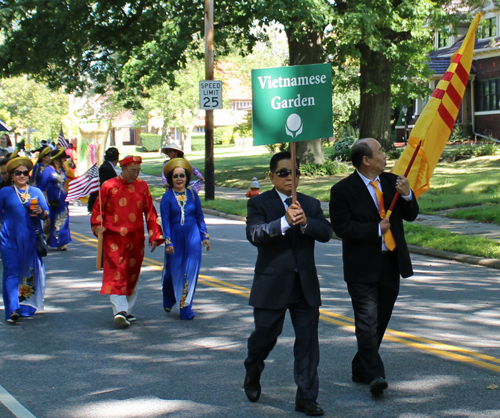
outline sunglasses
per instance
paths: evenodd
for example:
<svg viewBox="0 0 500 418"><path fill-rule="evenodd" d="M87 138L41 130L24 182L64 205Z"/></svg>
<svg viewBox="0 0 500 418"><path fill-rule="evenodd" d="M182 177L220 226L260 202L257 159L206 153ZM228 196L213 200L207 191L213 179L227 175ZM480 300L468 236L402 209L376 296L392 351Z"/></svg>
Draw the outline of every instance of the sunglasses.
<svg viewBox="0 0 500 418"><path fill-rule="evenodd" d="M172 176L174 180L175 179L180 178L182 179L186 177L184 173L183 175L182 173L180 174L175 174Z"/></svg>
<svg viewBox="0 0 500 418"><path fill-rule="evenodd" d="M279 177L282 178L286 178L293 173L292 172L291 170L290 170L282 169L273 173ZM300 176L301 173L299 169L296 169L296 176Z"/></svg>
<svg viewBox="0 0 500 418"><path fill-rule="evenodd" d="M15 170L14 173L16 176L20 176L22 175L26 177L30 176L29 175L29 171L27 170L25 171Z"/></svg>

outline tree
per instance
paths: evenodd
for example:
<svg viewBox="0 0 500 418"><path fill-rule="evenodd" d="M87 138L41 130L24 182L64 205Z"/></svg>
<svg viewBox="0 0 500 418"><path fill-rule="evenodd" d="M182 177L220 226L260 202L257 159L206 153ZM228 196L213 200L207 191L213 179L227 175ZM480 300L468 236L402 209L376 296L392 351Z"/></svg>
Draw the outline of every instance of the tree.
<svg viewBox="0 0 500 418"><path fill-rule="evenodd" d="M360 100L359 119L360 137L373 137L379 140L386 151L392 147L390 128L391 104L402 104L409 98L426 95L426 82L429 71L426 65L427 55L433 45L432 38L434 25L446 25L456 21L461 15L451 13L449 8L444 11L445 1L428 2L423 0L347 0L331 4L335 11L329 36L327 37L328 49L332 54L332 61L338 65L345 63L347 59L356 59L359 63L360 72L359 76ZM391 90L396 93L395 100L391 100Z"/></svg>
<svg viewBox="0 0 500 418"><path fill-rule="evenodd" d="M0 80L0 119L4 121L12 127L19 129L37 129L32 135L36 140L49 139L57 141L58 134L61 128L61 118L68 113L68 99L67 95L60 93L51 91L44 86L24 77L15 77L7 79Z"/></svg>

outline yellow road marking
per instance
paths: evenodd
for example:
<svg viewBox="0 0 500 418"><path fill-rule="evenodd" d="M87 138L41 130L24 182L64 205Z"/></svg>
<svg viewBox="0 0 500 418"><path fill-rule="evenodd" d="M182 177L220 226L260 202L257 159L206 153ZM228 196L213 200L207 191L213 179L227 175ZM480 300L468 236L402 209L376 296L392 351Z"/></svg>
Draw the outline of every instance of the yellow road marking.
<svg viewBox="0 0 500 418"><path fill-rule="evenodd" d="M500 359L484 354L422 337L388 328L383 339L401 344L439 356L473 365L500 373ZM205 275L199 275L198 282L206 286L215 288L227 293L244 297L249 299L250 289L227 282ZM354 319L325 309L320 309L320 320L328 323L333 324L354 332ZM93 247L97 247L97 240L78 233L72 232L72 237L78 241ZM163 268L163 262L150 259L145 256L143 264L152 267L160 272Z"/></svg>

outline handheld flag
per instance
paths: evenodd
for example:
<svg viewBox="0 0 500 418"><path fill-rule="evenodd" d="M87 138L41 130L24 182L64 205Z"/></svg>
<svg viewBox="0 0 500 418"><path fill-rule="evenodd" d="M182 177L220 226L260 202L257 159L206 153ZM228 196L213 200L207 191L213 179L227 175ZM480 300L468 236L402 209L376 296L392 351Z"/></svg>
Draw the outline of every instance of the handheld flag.
<svg viewBox="0 0 500 418"><path fill-rule="evenodd" d="M394 167L393 173L399 175L404 173L417 146L421 141L421 147L413 165L408 175L410 185L417 198L430 188L430 179L453 129L466 88L472 63L475 40L475 35L481 16L480 12L472 22L460 48L451 58L451 63L447 71L441 79L411 131L408 145Z"/></svg>
<svg viewBox="0 0 500 418"><path fill-rule="evenodd" d="M58 139L58 143L66 149L68 149L70 145L68 141L64 137L63 131L61 127Z"/></svg>
<svg viewBox="0 0 500 418"><path fill-rule="evenodd" d="M99 181L97 164L94 164L89 170L82 175L76 178L69 183L68 193L65 201L69 202L89 195L91 193L99 190Z"/></svg>

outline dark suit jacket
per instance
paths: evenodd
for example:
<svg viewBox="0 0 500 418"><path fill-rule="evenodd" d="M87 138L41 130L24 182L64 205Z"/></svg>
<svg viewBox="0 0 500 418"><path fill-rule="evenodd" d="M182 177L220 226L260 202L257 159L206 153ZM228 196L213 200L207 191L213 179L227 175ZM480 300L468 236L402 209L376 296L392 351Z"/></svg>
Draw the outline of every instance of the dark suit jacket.
<svg viewBox="0 0 500 418"><path fill-rule="evenodd" d="M382 263L381 243L382 239L378 234L378 225L381 220L379 212L365 184L357 172L353 172L350 176L331 187L330 215L333 228L336 235L342 239L343 249L344 279L347 283L363 282L367 283L376 281L380 275ZM419 209L414 193L412 199L408 202L400 196L390 218L391 230L395 240L399 270L402 277L410 277L413 273L410 257L404 235L403 220L412 221L417 217ZM379 177L381 182L385 207L388 209L396 192L395 187L397 176L390 173L382 173Z"/></svg>
<svg viewBox="0 0 500 418"><path fill-rule="evenodd" d="M296 259L293 253L297 252L297 264L303 293L309 305L316 308L321 305L320 291L314 256L315 241L326 242L330 240L333 232L329 223L324 217L319 201L306 195L298 193L296 197L307 217L307 226L303 234L298 226L290 228L284 236L281 232L281 217L285 215L285 208L277 192L273 189L249 200L246 231L247 239L259 249L255 269L255 273L249 302L253 307L269 309L285 309L291 301L293 286L296 275Z"/></svg>
<svg viewBox="0 0 500 418"><path fill-rule="evenodd" d="M117 174L112 164L108 161L104 161L104 162L99 168L99 180L101 186L106 181L117 176ZM91 212L98 195L98 191L90 194L88 202L88 211Z"/></svg>

